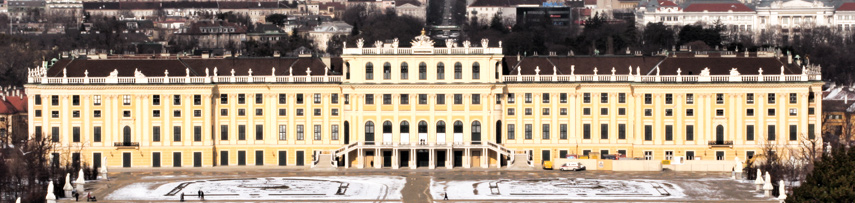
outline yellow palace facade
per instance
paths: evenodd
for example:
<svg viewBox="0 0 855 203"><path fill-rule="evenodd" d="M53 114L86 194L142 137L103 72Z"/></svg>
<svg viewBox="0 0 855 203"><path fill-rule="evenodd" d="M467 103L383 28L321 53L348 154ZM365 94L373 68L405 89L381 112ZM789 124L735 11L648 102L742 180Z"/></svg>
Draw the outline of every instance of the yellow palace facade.
<svg viewBox="0 0 855 203"><path fill-rule="evenodd" d="M683 157L689 160L728 160L751 157L768 144L795 149L803 142L818 139L821 110L821 81L818 67L772 51L749 53L661 53L654 56L502 56L501 42L466 42L438 48L427 36L420 35L406 48L398 47L397 39L390 43L376 42L369 48L360 40L355 47L345 47L341 58L234 58L101 56L84 59L65 59L30 70L26 87L29 105L29 131L34 139L47 139L55 143L54 163L85 163L99 167L101 158L106 158L108 167L152 168L260 165L285 167L402 168L506 167L515 162L531 165L569 155L613 155L658 160ZM529 160L514 159L524 153Z"/></svg>

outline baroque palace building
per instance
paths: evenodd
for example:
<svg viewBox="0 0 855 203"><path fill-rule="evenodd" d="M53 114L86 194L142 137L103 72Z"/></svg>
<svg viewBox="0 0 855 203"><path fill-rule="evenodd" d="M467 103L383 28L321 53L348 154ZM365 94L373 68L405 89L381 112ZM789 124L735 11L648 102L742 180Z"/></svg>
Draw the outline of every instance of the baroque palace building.
<svg viewBox="0 0 855 203"><path fill-rule="evenodd" d="M773 50L745 53L665 52L652 56L503 56L500 42L467 42L437 48L423 33L408 48L398 47L397 39L390 43L376 42L369 48L360 39L355 47L345 47L340 58L218 58L162 56L104 56L62 60L30 70L26 91L29 107L29 131L34 139L47 139L55 143L54 162L88 163L97 166L104 157L109 167L200 167L246 165L319 167L324 165L361 168L405 168L500 167L519 164L530 166L570 154L582 155L613 154L659 161L682 157L691 160L731 160L736 157L749 158L769 144L786 148L798 148L801 142L819 139L822 91L819 67ZM529 160L514 159L525 154Z"/></svg>

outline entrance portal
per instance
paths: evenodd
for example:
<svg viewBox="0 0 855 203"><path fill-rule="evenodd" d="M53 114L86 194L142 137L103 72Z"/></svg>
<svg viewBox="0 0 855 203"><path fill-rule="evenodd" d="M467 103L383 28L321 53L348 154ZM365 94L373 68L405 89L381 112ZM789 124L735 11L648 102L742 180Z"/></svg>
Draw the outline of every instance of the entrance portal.
<svg viewBox="0 0 855 203"><path fill-rule="evenodd" d="M454 151L453 154L453 167L462 167L463 153L463 151Z"/></svg>
<svg viewBox="0 0 855 203"><path fill-rule="evenodd" d="M428 150L417 150L417 158L416 156L417 162L417 167L428 167L429 165L429 159L430 159Z"/></svg>
<svg viewBox="0 0 855 203"><path fill-rule="evenodd" d="M439 167L444 167L446 166L445 162L446 164L447 155L446 151L441 151L437 150L436 153L437 158L436 161L437 161L436 166Z"/></svg>

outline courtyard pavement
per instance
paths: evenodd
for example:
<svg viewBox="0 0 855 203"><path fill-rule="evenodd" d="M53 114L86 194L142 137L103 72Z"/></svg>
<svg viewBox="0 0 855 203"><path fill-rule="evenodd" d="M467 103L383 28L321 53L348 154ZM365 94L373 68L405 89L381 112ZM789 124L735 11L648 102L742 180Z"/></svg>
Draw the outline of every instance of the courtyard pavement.
<svg viewBox="0 0 855 203"><path fill-rule="evenodd" d="M349 182L351 186L347 194L358 193L379 193L366 200L366 195L338 196L331 195L301 198L281 199L245 198L200 200L194 195L185 196L186 202L542 202L696 202L779 202L774 199L763 197L761 192L754 192L752 184L748 181L741 182L729 179L730 173L675 172L671 171L645 172L582 171L576 172L536 170L528 171L510 171L498 169L398 169L340 169L336 171L313 171L309 169L245 166L230 166L209 168L117 169L111 169L109 180L87 181L86 190L97 196L100 202L178 202L179 196L165 197L161 192L183 182L203 183L222 180L262 180L285 181L293 187L301 184L287 181L309 178L327 180L334 182ZM131 200L122 199L124 195L135 197L150 195L158 198ZM637 193L642 196L626 196L608 197L617 193ZM386 185L382 190L376 190L371 182L381 182ZM127 189L143 185L151 191ZM218 188L245 195L246 191ZM441 200L445 193L449 193L449 200ZM609 187L628 188L609 191ZM324 193L315 188L306 187L310 190ZM131 192L152 194L124 194ZM67 199L58 202L74 202ZM186 188L190 191L196 191L190 187ZM210 187L229 187L214 185ZM591 182L599 185L590 186ZM252 181L253 187L258 184Z"/></svg>

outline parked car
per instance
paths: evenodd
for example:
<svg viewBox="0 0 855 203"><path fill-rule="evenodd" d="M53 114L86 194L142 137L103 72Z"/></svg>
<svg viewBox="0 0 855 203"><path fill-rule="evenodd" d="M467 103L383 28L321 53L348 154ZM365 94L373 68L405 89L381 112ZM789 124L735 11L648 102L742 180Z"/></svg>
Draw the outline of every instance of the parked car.
<svg viewBox="0 0 855 203"><path fill-rule="evenodd" d="M579 162L566 162L568 163L564 163L559 169L559 170L564 171L575 171L586 170L586 167Z"/></svg>
<svg viewBox="0 0 855 203"><path fill-rule="evenodd" d="M548 170L553 170L553 162L551 161L543 161L542 163L543 169Z"/></svg>

